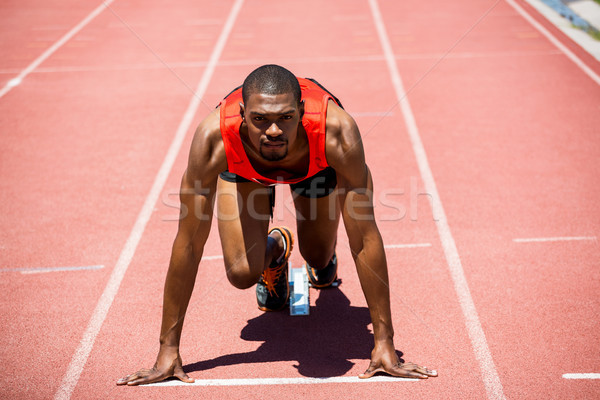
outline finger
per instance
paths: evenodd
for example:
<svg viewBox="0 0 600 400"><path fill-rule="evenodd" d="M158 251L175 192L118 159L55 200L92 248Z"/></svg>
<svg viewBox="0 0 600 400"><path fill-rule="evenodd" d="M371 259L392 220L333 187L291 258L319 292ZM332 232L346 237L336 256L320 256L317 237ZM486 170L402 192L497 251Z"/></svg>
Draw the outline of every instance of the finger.
<svg viewBox="0 0 600 400"><path fill-rule="evenodd" d="M177 367L174 373L174 376L183 382L188 383L194 383L195 381L194 379L189 377L183 370L181 367Z"/></svg>
<svg viewBox="0 0 600 400"><path fill-rule="evenodd" d="M435 377L438 375L436 370L430 370L425 367L419 366L414 370L422 374L424 374L428 376Z"/></svg>
<svg viewBox="0 0 600 400"><path fill-rule="evenodd" d="M359 375L359 378L362 379L366 379L370 378L379 372L385 372L383 368L380 367L376 368L369 367L364 373Z"/></svg>
<svg viewBox="0 0 600 400"><path fill-rule="evenodd" d="M427 379L428 377L428 375L423 374L413 371L404 371L404 372L398 375L393 374L395 376L407 378Z"/></svg>
<svg viewBox="0 0 600 400"><path fill-rule="evenodd" d="M153 369L140 369L134 373L129 375L125 378L122 379L126 379L130 380L134 379L138 379L137 378L146 376L150 374L155 370Z"/></svg>
<svg viewBox="0 0 600 400"><path fill-rule="evenodd" d="M127 377L123 377L125 378L122 378L116 381L116 385L125 385L127 382Z"/></svg>
<svg viewBox="0 0 600 400"><path fill-rule="evenodd" d="M185 383L194 383L195 381L195 379L191 378L185 373L180 373L182 374L175 374L174 376L180 380Z"/></svg>
<svg viewBox="0 0 600 400"><path fill-rule="evenodd" d="M160 376L161 374L156 371L157 370L151 369L146 369L138 371L134 374L130 375L125 382L120 384L134 385L138 385L138 384L147 382Z"/></svg>
<svg viewBox="0 0 600 400"><path fill-rule="evenodd" d="M416 371L416 366L410 366L407 368L403 365L396 365L391 368L385 371L393 376L399 377L424 379L428 378L428 375Z"/></svg>
<svg viewBox="0 0 600 400"><path fill-rule="evenodd" d="M428 376L435 377L438 375L436 370L431 370L424 366L422 366L412 363L407 363L399 365L404 369L415 371Z"/></svg>
<svg viewBox="0 0 600 400"><path fill-rule="evenodd" d="M164 380L167 376L160 374L154 374L156 375L151 375L134 380L127 383L128 386L135 386L143 384L148 384L153 383Z"/></svg>
<svg viewBox="0 0 600 400"><path fill-rule="evenodd" d="M117 383L117 385L123 385L128 383L129 382L139 378L143 370L139 370L141 371L136 372L118 380Z"/></svg>

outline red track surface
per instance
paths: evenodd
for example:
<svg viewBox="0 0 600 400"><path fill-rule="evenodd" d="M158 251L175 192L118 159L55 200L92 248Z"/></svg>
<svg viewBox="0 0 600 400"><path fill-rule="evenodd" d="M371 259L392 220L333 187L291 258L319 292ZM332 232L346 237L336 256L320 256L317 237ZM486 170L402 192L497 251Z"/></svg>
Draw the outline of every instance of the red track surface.
<svg viewBox="0 0 600 400"><path fill-rule="evenodd" d="M515 238L600 235L600 139L600 87L505 2L465 0L455 2L380 1L383 18L488 345L506 398L599 398L600 380L563 380L562 373L600 372L598 323L600 283L600 251L596 240L520 243ZM0 170L1 259L0 398L53 398L59 387L148 193L234 2L182 1L170 2L117 0L0 100L2 131ZM192 125L73 392L71 398L261 398L288 396L295 398L369 398L486 399L486 393L428 200L419 172L367 1L339 2L245 1L194 119L194 125L257 65L274 62L287 66L298 75L314 77L337 95L359 123L375 183L379 226L386 244L432 243L430 247L387 249L397 346L406 358L438 369L440 377L419 382L229 387L116 387L115 379L153 363L157 351L163 281L176 228L178 183L186 163ZM293 319L285 313L263 314L256 308L253 290L239 291L228 285L220 259L202 261L184 330L182 356L191 377L199 379L355 376L367 368L371 343L367 310L341 227L338 254L343 282L339 290L311 291L311 316ZM9 4L1 9L0 84L4 85L97 6L99 2L34 2ZM78 266L104 265L105 269L21 275L17 268ZM294 226L287 189L280 187L275 219ZM597 72L600 66L554 28L547 28ZM204 254L220 255L218 235L214 228ZM291 260L297 266L301 261L297 252Z"/></svg>

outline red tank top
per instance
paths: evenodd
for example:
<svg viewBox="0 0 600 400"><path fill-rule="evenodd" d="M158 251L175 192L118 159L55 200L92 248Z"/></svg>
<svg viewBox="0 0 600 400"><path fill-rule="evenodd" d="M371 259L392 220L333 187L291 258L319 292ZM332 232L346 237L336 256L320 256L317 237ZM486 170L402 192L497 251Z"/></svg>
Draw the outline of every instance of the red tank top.
<svg viewBox="0 0 600 400"><path fill-rule="evenodd" d="M318 173L328 167L325 154L326 115L329 98L335 101L332 95L311 80L298 78L302 93L302 100L304 100L304 115L302 119L302 124L307 134L310 158L308 171L306 176L294 179L284 180L276 180L260 175L252 166L244 149L239 132L242 121L239 105L242 100L242 91L241 87L237 89L220 102L220 128L225 150L229 172L264 185L270 185L280 183L297 183Z"/></svg>

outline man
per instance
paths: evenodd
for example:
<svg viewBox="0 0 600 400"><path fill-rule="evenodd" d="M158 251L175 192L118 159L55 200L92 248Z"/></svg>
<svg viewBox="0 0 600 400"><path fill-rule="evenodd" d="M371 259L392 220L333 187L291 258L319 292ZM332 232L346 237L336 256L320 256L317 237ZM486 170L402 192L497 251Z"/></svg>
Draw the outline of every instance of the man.
<svg viewBox="0 0 600 400"><path fill-rule="evenodd" d="M119 385L135 385L159 381L173 376L185 382L194 382L183 370L179 349L183 321L193 288L198 267L209 232L216 198L219 230L227 276L233 286L243 289L256 285L257 300L260 310L273 311L285 307L289 294L286 265L293 246L292 233L285 227L268 228L274 202L273 184L290 183L296 211L299 250L306 261L309 278L315 286L326 287L336 279L337 267L335 248L340 214L344 221L352 254L373 323L374 343L369 368L359 377L368 378L380 371L395 376L421 378L437 376L436 372L411 363L400 364L394 347L386 260L382 241L373 213L371 176L366 163L358 127L336 98L314 81L295 77L290 71L275 65L265 65L255 70L246 78L242 87L235 90L223 100L218 108L201 122L196 131L191 147L188 166L182 179L180 196L182 213L165 283L159 353L154 368L139 371L117 381Z"/></svg>

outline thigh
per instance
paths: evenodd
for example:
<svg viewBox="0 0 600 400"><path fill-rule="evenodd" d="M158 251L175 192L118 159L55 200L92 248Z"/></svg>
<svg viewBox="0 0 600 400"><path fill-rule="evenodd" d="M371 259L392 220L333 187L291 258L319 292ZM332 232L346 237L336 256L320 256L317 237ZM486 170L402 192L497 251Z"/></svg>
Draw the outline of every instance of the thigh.
<svg viewBox="0 0 600 400"><path fill-rule="evenodd" d="M241 273L259 276L263 272L265 261L265 252L267 244L267 232L269 223L271 208L269 193L271 189L254 182L229 182L219 178L217 189L217 214L218 226L225 264L228 276L232 273Z"/></svg>
<svg viewBox="0 0 600 400"><path fill-rule="evenodd" d="M333 255L337 238L337 232L340 216L340 208L338 200L337 191L334 190L331 194L322 197L312 198L299 195L293 191L295 211L296 210L298 241L300 251L305 260L312 266L318 269L326 266Z"/></svg>

